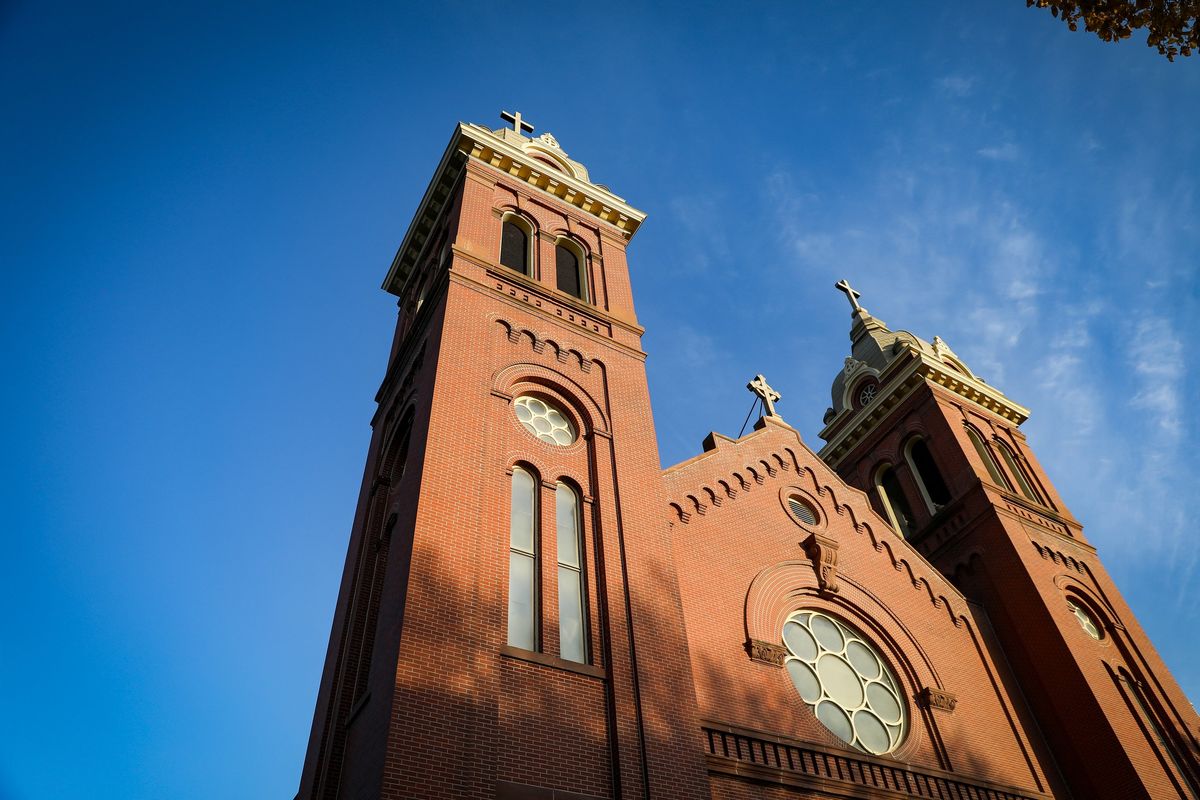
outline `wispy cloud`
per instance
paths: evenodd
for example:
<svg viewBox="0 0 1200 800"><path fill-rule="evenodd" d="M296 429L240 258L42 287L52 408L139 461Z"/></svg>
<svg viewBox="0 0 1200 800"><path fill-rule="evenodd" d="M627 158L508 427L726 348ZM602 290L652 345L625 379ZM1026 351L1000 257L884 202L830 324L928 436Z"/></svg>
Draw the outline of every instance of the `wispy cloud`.
<svg viewBox="0 0 1200 800"><path fill-rule="evenodd" d="M710 195L699 196L680 196L672 199L670 206L672 214L687 234L682 240L687 248L688 270L707 269L715 263L727 263L732 257L727 233L727 226L721 216L723 206Z"/></svg>
<svg viewBox="0 0 1200 800"><path fill-rule="evenodd" d="M1190 197L1170 192L1158 197L1135 180L1132 196L1107 208L1100 226L1117 232L1109 254L1123 257L1086 262L1050 218L1032 215L1018 179L999 184L983 173L987 165L966 155L947 165L940 154L898 163L891 152L879 157L877 174L851 191L814 191L811 179L780 172L769 180L783 242L800 277L825 281L844 274L863 290L863 304L897 327L912 327L927 339L937 332L995 387L1034 410L1026 432L1052 479L1103 553L1150 564L1170 556L1176 579L1190 586L1197 563L1184 522L1200 511L1184 476L1194 473L1179 443L1192 432L1183 410L1183 387L1190 384L1195 359L1183 345L1186 308L1148 302L1181 282L1165 254L1179 252L1179 243L1162 240L1191 205ZM1143 261L1148 255L1166 261L1138 271L1123 270L1123 261ZM1136 508L1140 516L1137 535L1118 522ZM1179 594L1179 602L1195 603L1194 593ZM1136 313L1143 303L1157 313Z"/></svg>
<svg viewBox="0 0 1200 800"><path fill-rule="evenodd" d="M961 75L947 75L937 80L937 86L944 93L950 96L964 98L971 95L977 80L973 77Z"/></svg>
<svg viewBox="0 0 1200 800"><path fill-rule="evenodd" d="M1010 141L1000 145L981 148L976 151L979 156L991 160L1012 162L1017 160L1020 156L1020 149Z"/></svg>

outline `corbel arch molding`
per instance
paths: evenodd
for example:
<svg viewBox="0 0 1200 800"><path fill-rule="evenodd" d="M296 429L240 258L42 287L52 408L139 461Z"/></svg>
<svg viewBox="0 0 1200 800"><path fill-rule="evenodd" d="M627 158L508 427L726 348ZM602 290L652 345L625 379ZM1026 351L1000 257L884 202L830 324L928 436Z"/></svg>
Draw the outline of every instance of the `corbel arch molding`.
<svg viewBox="0 0 1200 800"><path fill-rule="evenodd" d="M605 437L611 436L608 419L602 408L589 391L564 374L541 365L527 362L520 362L502 368L493 374L492 393L509 403L524 390L544 393L564 404L566 412L572 415L581 432L580 441L592 433L598 433Z"/></svg>
<svg viewBox="0 0 1200 800"><path fill-rule="evenodd" d="M762 570L751 582L746 601L747 650L756 642L780 646L784 622L794 612L803 609L822 611L837 617L863 633L875 645L900 682L908 710L909 734L904 743L888 756L903 760L925 746L921 739L939 740L927 727L933 722L922 710L920 697L927 688L947 691L931 659L912 632L890 608L864 586L853 579L841 578L844 587L835 595L820 592L810 563L803 561L784 561Z"/></svg>
<svg viewBox="0 0 1200 800"><path fill-rule="evenodd" d="M490 318L503 328L504 335L512 344L524 341L538 354L544 353L547 345L549 345L556 360L561 363L567 363L573 360L583 372L588 373L596 362L588 355L565 340L561 341L542 334L528 327L523 327L497 315L492 315Z"/></svg>
<svg viewBox="0 0 1200 800"><path fill-rule="evenodd" d="M866 536L875 552L885 553L894 569L905 574L914 587L924 591L935 608L944 610L956 627L961 627L969 618L961 609L962 595L939 574L929 563L907 544L871 506L866 493L850 485L823 483L813 467L800 465L797 460L797 486L802 481L811 481L813 492L816 496L829 499L828 505L823 504L821 508L839 516L848 517L856 533ZM849 494L840 498L839 493Z"/></svg>

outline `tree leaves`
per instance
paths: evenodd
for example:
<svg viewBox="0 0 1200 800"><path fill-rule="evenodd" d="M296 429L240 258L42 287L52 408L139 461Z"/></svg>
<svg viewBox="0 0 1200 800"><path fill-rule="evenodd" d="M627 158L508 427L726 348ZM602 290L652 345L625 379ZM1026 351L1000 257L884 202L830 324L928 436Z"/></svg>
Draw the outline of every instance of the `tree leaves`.
<svg viewBox="0 0 1200 800"><path fill-rule="evenodd" d="M1200 47L1200 32L1197 28L1197 18L1200 13L1200 0L1026 0L1027 7L1049 8L1053 17L1061 19L1073 31L1078 30L1078 23L1081 19L1086 30L1096 34L1102 41L1113 42L1130 37L1134 30L1147 28L1147 45L1154 47L1171 62L1178 55L1189 56Z"/></svg>

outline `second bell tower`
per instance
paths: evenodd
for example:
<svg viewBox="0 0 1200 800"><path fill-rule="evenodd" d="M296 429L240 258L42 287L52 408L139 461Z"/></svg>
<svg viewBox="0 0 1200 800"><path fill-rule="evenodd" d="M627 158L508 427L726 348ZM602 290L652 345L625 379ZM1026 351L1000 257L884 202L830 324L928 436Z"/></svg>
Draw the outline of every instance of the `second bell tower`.
<svg viewBox="0 0 1200 800"><path fill-rule="evenodd" d="M851 353L833 384L833 405L826 413L821 456L846 481L868 493L877 511L988 616L1002 651L995 656L1008 660L1074 797L1168 798L1200 796L1196 714L1166 668L1038 461L1019 427L1030 413L974 374L939 337L929 342L905 331L893 331L859 305L858 294L844 280L837 285L852 303Z"/></svg>

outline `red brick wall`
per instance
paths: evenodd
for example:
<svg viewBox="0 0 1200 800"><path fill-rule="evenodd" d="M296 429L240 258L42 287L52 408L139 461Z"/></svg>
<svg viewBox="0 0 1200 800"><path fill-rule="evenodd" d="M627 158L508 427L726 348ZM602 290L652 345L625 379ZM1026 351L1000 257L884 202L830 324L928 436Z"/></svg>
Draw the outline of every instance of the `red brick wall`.
<svg viewBox="0 0 1200 800"><path fill-rule="evenodd" d="M701 718L709 721L845 750L845 746L816 720L781 667L751 660L745 648L748 638L781 645L782 623L790 612L803 608L819 609L840 618L874 642L896 676L907 699L909 724L906 741L890 757L926 770L951 770L965 777L999 783L1034 792L1050 791L1046 768L1030 740L1030 734L1004 684L1003 668L995 663L969 604L954 588L874 512L861 492L845 486L787 426L770 422L740 441L718 440L717 448L665 473L669 496L685 514L676 513L673 527ZM837 592L821 592L816 570L801 544L813 530L837 542ZM820 511L818 526L802 526L786 509L784 498L797 492ZM925 709L916 699L925 687L947 691L958 699L954 712Z"/></svg>
<svg viewBox="0 0 1200 800"><path fill-rule="evenodd" d="M562 203L544 197L488 167L471 162L461 185L460 215L448 223L453 263L443 293L427 296L421 313L406 295L395 353L404 354L409 337L430 336L423 365L403 398L394 376L381 393L381 419L398 403L416 407L412 458L420 463L397 496L403 520L392 543L369 696L348 727L344 758L326 786L341 786L341 797L493 797L498 780L599 797L698 797L707 794L701 754L693 742L698 725L664 503L644 369L621 236ZM515 653L506 643L510 473L516 463L540 476L542 654ZM591 664L580 668L557 658L557 573L554 555L554 483L563 478L581 487ZM497 265L501 215L505 210L518 210L538 226L538 263L552 267L555 236L570 235L586 250L590 305L556 292L551 268L527 278ZM574 419L584 438L569 447L551 446L526 433L513 414L511 399L529 391L547 397ZM302 796L312 795L314 767L306 765ZM350 601L344 588L338 616ZM335 685L329 665L323 686Z"/></svg>
<svg viewBox="0 0 1200 800"><path fill-rule="evenodd" d="M997 657L1010 661L1015 676L1013 693L1023 693L1048 749L1075 797L1174 797L1180 794L1184 770L1197 775L1196 716L1104 569L1097 554L1035 458L1024 435L1011 424L936 386L924 385L905 401L839 465L839 473L854 485L870 488L870 477L883 459L896 462L917 519L915 547L984 609L995 629ZM934 518L919 497L911 470L901 457L904 442L912 435L924 435L955 499ZM1171 739L1178 766L1146 730L1117 677L1124 669L1140 681L1162 729ZM1045 504L1028 501L996 447L996 440L1010 445ZM993 481L965 432L967 423L980 432L1012 490ZM1099 643L1087 636L1066 605L1068 597L1085 604L1107 631Z"/></svg>

